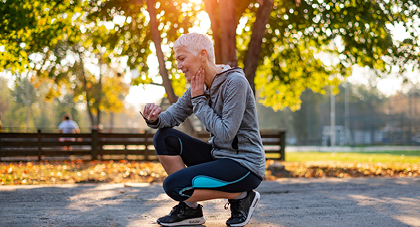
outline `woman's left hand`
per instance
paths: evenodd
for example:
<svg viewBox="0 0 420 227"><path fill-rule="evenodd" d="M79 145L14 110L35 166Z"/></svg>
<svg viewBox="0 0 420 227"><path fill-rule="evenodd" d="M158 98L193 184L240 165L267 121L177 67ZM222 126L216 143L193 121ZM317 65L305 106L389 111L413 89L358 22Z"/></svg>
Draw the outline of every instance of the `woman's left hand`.
<svg viewBox="0 0 420 227"><path fill-rule="evenodd" d="M196 74L197 75L192 76L191 81L191 97L196 97L204 94L204 83L205 73L204 69L200 68Z"/></svg>

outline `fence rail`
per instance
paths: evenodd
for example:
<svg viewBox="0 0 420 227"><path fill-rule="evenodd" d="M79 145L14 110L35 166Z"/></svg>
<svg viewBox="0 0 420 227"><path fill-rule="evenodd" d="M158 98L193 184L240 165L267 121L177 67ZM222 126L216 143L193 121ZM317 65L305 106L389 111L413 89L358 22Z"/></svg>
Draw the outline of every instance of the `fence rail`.
<svg viewBox="0 0 420 227"><path fill-rule="evenodd" d="M92 160L103 159L122 159L129 159L129 156L133 156L135 160L156 160L156 157L153 144L153 139L154 133L147 131L143 133L105 133L92 130L91 133L69 134L51 133L45 133L40 130L36 133L0 133L0 161L7 157L37 157L39 161L46 157L90 156ZM285 161L285 143L286 133L283 131L272 131L270 132L261 132L264 148L268 158L277 159ZM209 133L197 133L196 137L206 141L209 137ZM117 158L112 156L118 156Z"/></svg>

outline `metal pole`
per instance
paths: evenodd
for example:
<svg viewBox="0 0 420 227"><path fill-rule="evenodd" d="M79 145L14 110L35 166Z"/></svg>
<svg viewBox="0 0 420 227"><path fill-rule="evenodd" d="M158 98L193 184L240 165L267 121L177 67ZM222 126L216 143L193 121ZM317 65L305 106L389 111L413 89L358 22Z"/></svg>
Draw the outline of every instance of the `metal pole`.
<svg viewBox="0 0 420 227"><path fill-rule="evenodd" d="M350 83L346 82L345 87L345 128L348 129L349 129L349 84Z"/></svg>
<svg viewBox="0 0 420 227"><path fill-rule="evenodd" d="M410 91L408 95L409 109L409 113L408 115L409 119L408 136L408 144L411 145L412 145L412 123L413 125L412 118L413 118L412 111L413 113L412 108L412 95Z"/></svg>
<svg viewBox="0 0 420 227"><path fill-rule="evenodd" d="M30 105L29 88L29 72L27 73L26 82L26 98L25 102L26 108L26 127L27 127L26 131L29 132L29 110Z"/></svg>
<svg viewBox="0 0 420 227"><path fill-rule="evenodd" d="M349 101L349 82L346 82L345 87L345 131L347 135L347 140L348 138L349 145L353 146L354 144L354 143L351 132L350 127L350 118L349 114L350 110Z"/></svg>
<svg viewBox="0 0 420 227"><path fill-rule="evenodd" d="M330 86L331 102L331 110L330 114L331 128L331 147L334 147L335 145L336 138L335 131L335 95L333 93L333 86Z"/></svg>

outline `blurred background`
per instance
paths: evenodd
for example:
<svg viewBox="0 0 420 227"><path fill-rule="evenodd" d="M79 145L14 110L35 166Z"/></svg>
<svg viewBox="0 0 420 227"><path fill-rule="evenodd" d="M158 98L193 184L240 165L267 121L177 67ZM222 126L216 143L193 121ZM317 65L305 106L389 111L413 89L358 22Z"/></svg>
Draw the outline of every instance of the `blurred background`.
<svg viewBox="0 0 420 227"><path fill-rule="evenodd" d="M63 113L71 113L83 133L99 127L105 132L142 132L148 128L138 112L147 103L157 103L165 110L181 96L188 86L181 72L177 71L172 49L175 40L182 34L193 32L208 34L215 44L216 63L242 67L256 95L260 130L283 130L287 132L286 144L297 146L327 146L420 145L420 84L419 59L420 5L416 1L324 0L260 0L256 1L202 0L187 1L143 0L67 0L56 2L43 0L15 1L4 0L0 4L1 15L0 46L0 98L1 130L5 132L33 132L37 130L57 132ZM197 118L193 116L179 128L191 134L205 130Z"/></svg>

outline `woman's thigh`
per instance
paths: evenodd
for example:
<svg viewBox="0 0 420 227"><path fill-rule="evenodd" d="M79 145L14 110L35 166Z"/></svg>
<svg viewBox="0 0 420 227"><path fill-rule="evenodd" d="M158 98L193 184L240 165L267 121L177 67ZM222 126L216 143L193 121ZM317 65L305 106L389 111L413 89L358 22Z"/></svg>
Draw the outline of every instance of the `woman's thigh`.
<svg viewBox="0 0 420 227"><path fill-rule="evenodd" d="M214 160L211 154L212 146L209 144L199 139L190 136L180 131L170 128L159 129L156 133L153 140L157 155L180 155L187 166L191 166L207 162Z"/></svg>

